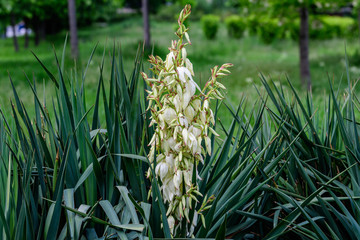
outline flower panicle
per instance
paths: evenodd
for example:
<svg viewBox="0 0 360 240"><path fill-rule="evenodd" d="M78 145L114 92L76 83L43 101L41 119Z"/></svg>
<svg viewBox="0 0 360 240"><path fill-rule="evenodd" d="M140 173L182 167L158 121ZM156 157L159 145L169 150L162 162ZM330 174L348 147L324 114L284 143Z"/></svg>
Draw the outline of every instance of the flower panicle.
<svg viewBox="0 0 360 240"><path fill-rule="evenodd" d="M142 72L142 76L150 88L147 92L148 108L151 114L150 126L154 127L154 134L149 143L150 150L148 156L155 172L147 171L147 178L157 177L163 185L159 186L165 203L168 205L167 218L171 231L174 232L175 227L184 219L190 224L189 211L198 204L204 204L199 202L198 197L202 197L197 184L197 179L201 179L196 168L199 162L204 163L203 156L212 152L210 133L219 136L211 126L215 124L214 115L210 107L210 99L220 99L224 97L220 90L225 90L225 86L216 80L227 75L232 64L223 64L219 69L218 65L212 69L211 77L202 91L194 80L195 76L192 64L187 55L186 47L190 42L184 22L191 13L191 6L187 4L180 14L178 21L179 27L176 34L180 39L171 41L171 46L165 60L154 56L149 56L153 77ZM206 210L205 204L201 210L198 214ZM185 36L187 43L183 42ZM156 167L153 161L156 160Z"/></svg>

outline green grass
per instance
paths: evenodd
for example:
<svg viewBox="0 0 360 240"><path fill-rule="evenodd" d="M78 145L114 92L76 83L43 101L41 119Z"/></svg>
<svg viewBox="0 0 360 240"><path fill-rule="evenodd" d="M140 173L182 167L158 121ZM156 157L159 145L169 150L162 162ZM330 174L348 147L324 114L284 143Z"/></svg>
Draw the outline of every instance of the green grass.
<svg viewBox="0 0 360 240"><path fill-rule="evenodd" d="M265 45L255 36L248 36L238 40L229 38L223 23L215 40L206 40L202 32L200 22L191 22L190 34L192 45L189 49L188 56L193 63L196 79L200 82L205 82L209 76L210 68L216 64L220 65L226 62L230 62L234 64L231 75L223 80L224 85L228 88L228 96L231 102L237 105L243 92L251 97L257 95L252 83L253 81L260 86L258 74L262 72L265 76L269 76L276 82L286 82L286 73L296 88L301 89L299 75L298 44L290 39L279 40L270 45ZM35 58L31 53L30 48L52 72L56 73L56 63L54 59L53 45L60 56L65 36L65 32L51 37L38 46L30 45L29 49L22 48L24 39L20 39L21 50L17 53L13 52L12 39L1 39L0 44L0 104L4 110L8 110L10 106L9 101L11 94L8 74L9 72L21 97L27 106L31 106L33 102L32 95L25 78L25 72L31 80L34 76L39 85L45 83L46 98L51 98L53 91L53 85ZM124 58L125 72L131 73L125 69L132 69L135 54L142 37L142 18L132 18L122 22L102 27L93 26L79 30L80 58L77 64L77 73L80 75L95 44L99 43L89 70L85 84L87 91L87 99L90 103L94 102L96 90L96 83L99 77L99 68L104 46L107 50L105 61L110 61L109 52L114 43L121 47ZM314 102L321 101L324 91L328 91L327 73L333 78L336 88L345 70L344 59L346 42L351 67L353 61L358 62L359 55L355 54L359 46L358 39L333 39L318 41L312 40L310 46L310 58L314 97ZM154 44L155 54L165 57L171 39L175 39L172 23L152 21L151 26L152 40ZM360 69L355 66L351 68L352 74L352 79L356 79L360 73ZM65 69L73 69L74 63L68 56L66 60ZM69 71L65 73L67 79L73 73ZM105 75L110 71L104 71L106 84L109 77ZM70 47L68 47L66 55L70 56ZM343 81L342 87L346 86L346 81Z"/></svg>

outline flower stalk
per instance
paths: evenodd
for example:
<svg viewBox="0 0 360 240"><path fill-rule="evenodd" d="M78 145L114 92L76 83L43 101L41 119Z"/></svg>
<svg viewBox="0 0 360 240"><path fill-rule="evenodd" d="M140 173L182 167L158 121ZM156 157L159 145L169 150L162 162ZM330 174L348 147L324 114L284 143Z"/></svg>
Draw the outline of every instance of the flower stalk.
<svg viewBox="0 0 360 240"><path fill-rule="evenodd" d="M150 88L147 98L149 102L149 109L151 113L151 125L155 125L155 132L149 144L150 150L148 157L154 167L154 157L156 157L155 176L151 176L151 171L147 171L147 177L156 177L160 179L162 184L160 188L163 199L168 204L167 219L173 236L181 228L183 220L193 225L184 231L189 235L196 222L189 218L190 209L198 202L198 196L202 196L199 191L196 179L200 179L196 167L199 162L203 162L204 155L211 154L211 142L208 131L218 136L211 126L215 124L214 114L210 107L210 100L215 99L221 99L225 97L221 92L226 87L216 80L230 73L228 69L233 64L227 63L220 67L216 66L211 70L211 76L202 90L194 80L193 66L187 55L186 46L191 45L189 34L184 22L189 16L191 12L191 5L186 5L179 15L178 21L179 27L175 33L179 39L170 43L169 52L164 62L159 56L150 56L149 58L155 78L151 78L142 73L144 79ZM207 209L203 202L199 211L195 213L194 219L203 211ZM210 203L213 198L211 197L205 203ZM197 177L193 182L193 175Z"/></svg>

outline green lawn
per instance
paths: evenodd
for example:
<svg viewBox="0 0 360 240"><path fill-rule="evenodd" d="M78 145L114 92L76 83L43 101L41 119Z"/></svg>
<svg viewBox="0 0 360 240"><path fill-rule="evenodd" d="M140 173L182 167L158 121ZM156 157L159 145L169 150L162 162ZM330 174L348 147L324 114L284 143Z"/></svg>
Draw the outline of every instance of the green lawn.
<svg viewBox="0 0 360 240"><path fill-rule="evenodd" d="M270 76L276 82L286 82L286 75L288 75L295 87L301 90L298 65L298 44L288 39L277 41L270 45L265 45L256 36L248 36L238 40L229 38L223 25L219 31L216 40L206 40L202 32L199 22L191 22L190 37L193 45L188 48L188 55L194 66L196 78L199 82L204 81L208 78L212 66L230 62L234 64L231 76L224 79L223 83L228 89L228 95L231 102L237 105L243 92L250 97L257 93L251 82L259 83L258 75L261 71L265 76ZM60 60L65 36L65 32L54 36L48 37L47 41L43 42L38 46L30 45L30 49L23 49L23 39L20 39L21 51L17 53L13 51L12 39L0 39L0 107L8 112L10 108L9 100L12 96L8 73L9 72L26 106L31 106L33 101L31 92L28 86L24 72L32 80L34 76L38 85L38 91L43 92L44 86L48 103L53 92L53 85L30 51L32 50L56 76L56 61L54 60L53 45ZM94 26L83 29L79 31L80 45L80 59L77 65L77 73L80 77L94 46L99 43L92 62L88 71L85 84L87 91L87 99L91 105L94 100L99 73L99 67L104 49L106 49L105 60L108 66L113 45L121 46L124 59L125 68L130 76L137 47L142 38L142 23L141 18L132 18L119 23L109 25L105 27L98 27ZM352 79L358 79L360 71L356 63L360 61L355 57L359 44L358 39L334 39L323 41L311 41L310 50L311 71L315 98L315 102L321 101L324 93L328 88L328 74L336 85L340 82L341 77L345 72L345 43L350 58L351 72ZM175 38L173 23L151 21L152 41L155 47L155 53L162 57L166 55L170 40ZM65 77L74 74L74 62L67 56ZM66 55L70 56L70 47L68 46ZM342 79L342 87L346 86L346 80ZM109 71L104 70L105 76L109 76ZM149 68L146 63L145 68Z"/></svg>

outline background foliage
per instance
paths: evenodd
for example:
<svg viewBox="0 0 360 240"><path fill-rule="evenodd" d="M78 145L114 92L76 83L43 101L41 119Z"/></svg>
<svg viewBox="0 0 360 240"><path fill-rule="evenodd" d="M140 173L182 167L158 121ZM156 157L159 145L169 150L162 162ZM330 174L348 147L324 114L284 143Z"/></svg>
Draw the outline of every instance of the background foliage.
<svg viewBox="0 0 360 240"><path fill-rule="evenodd" d="M0 147L1 163L0 167L2 188L7 190L0 203L0 225L3 237L14 239L56 238L115 237L126 239L149 237L170 237L169 228L160 220L165 218L166 206L162 202L157 179L150 181L146 179L148 143L153 130L148 127L148 116L143 82L139 77L142 59L141 52L137 54L131 76L126 78L119 49L113 49L110 60L109 89L105 88L104 70L105 52L99 72L95 103L87 105L84 83L92 59L81 73L64 69L64 56L58 62L56 75L52 73L39 61L55 87L55 96L50 103L39 98L36 84L28 79L29 88L33 91L35 116L32 120L14 87L14 103L12 110L13 120L9 121L2 111ZM354 94L348 70L348 88L344 97L330 85L330 93L322 106L326 114L319 114L310 95L303 102L289 81L287 87L275 85L261 76L263 90L259 89L257 100L242 98L237 109L226 101L216 103L215 114L217 120L219 109L226 109L232 115L232 122L228 128L218 119L215 128L222 134L220 138L212 137L213 153L198 167L201 178L198 182L201 194L215 199L209 209L203 210L204 218L196 220L197 224L193 234L198 238L213 237L221 239L227 236L233 238L275 239L281 236L315 239L340 239L345 236L352 239L356 238L359 191L358 181L359 141L357 117L359 102ZM153 194L150 198L146 195L151 186ZM201 210L199 204L194 206L193 210Z"/></svg>

